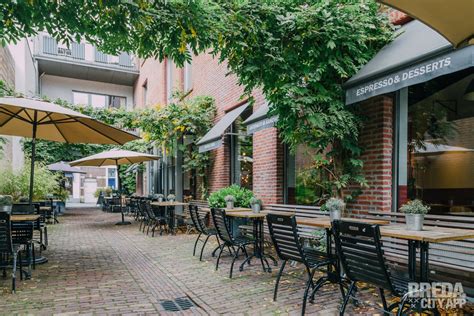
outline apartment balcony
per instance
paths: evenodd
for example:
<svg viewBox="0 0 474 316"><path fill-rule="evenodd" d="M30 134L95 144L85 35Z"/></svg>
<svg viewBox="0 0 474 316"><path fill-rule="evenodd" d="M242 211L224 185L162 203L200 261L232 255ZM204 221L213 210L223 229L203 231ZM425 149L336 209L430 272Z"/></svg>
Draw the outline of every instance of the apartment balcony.
<svg viewBox="0 0 474 316"><path fill-rule="evenodd" d="M133 85L139 73L137 59L124 52L117 56L106 54L100 51L93 45L86 43L72 43L69 47L63 44L59 43L53 38L48 35L39 35L34 40L34 57L38 63L39 73L88 80L104 82L125 85Z"/></svg>

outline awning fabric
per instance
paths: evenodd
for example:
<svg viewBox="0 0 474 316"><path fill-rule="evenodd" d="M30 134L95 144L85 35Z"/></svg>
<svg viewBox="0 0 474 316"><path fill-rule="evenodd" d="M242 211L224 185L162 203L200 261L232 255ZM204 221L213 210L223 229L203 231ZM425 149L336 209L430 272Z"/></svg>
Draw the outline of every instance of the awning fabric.
<svg viewBox="0 0 474 316"><path fill-rule="evenodd" d="M80 173L84 174L87 173L83 171L79 168L70 166L68 163L61 161L60 162L54 163L47 166L50 171L55 171L67 173Z"/></svg>
<svg viewBox="0 0 474 316"><path fill-rule="evenodd" d="M435 31L419 21L412 21L399 29L399 36L386 46L354 76L345 84L346 94L346 104L356 103L378 95L396 91L402 88L428 81L437 77L459 71L474 66L474 46L468 46L461 49L454 50L452 45L443 37Z"/></svg>
<svg viewBox="0 0 474 316"><path fill-rule="evenodd" d="M248 119L242 123L247 126L247 134L250 135L261 130L272 127L274 126L278 119L276 115L269 117L268 116L269 107L267 103L265 103L258 108Z"/></svg>
<svg viewBox="0 0 474 316"><path fill-rule="evenodd" d="M224 115L217 124L214 125L197 143L200 153L212 150L218 148L222 145L222 137L226 131L231 125L245 110L249 106L249 102L244 104L229 112Z"/></svg>
<svg viewBox="0 0 474 316"><path fill-rule="evenodd" d="M474 10L474 0L458 0L454 1L440 0L378 0L381 2L407 14L421 21L440 33L456 47L468 41L474 37L474 20L472 17Z"/></svg>

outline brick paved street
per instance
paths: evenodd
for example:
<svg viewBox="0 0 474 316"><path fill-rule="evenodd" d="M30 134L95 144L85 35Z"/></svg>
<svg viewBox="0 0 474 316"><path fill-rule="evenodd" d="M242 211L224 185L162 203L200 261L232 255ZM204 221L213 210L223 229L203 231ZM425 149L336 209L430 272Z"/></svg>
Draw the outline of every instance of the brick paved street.
<svg viewBox="0 0 474 316"><path fill-rule="evenodd" d="M173 300L177 298L190 298L196 306L180 314L292 314L299 315L304 284L301 266L282 278L278 302L272 302L273 287L277 268L271 274L263 273L256 264L242 272L235 268L233 280L228 278L230 258L224 258L218 272L214 271L215 261L210 255L212 246L205 253L203 262L192 256L192 248L196 235L158 236L152 238L139 232L137 223L127 226L112 225L120 218L118 214L104 213L94 209L75 209L60 218L60 224L50 226L50 247L44 253L49 259L48 263L37 267L31 280L19 282L17 294L13 295L9 293L10 279L0 279L0 315L21 314L39 314L44 315L65 313L72 314L166 314L161 303L165 300ZM328 286L320 291L315 304L308 304L307 314L334 315L340 303L340 294L336 287ZM349 314L355 314L349 307ZM372 295L366 292L365 296Z"/></svg>

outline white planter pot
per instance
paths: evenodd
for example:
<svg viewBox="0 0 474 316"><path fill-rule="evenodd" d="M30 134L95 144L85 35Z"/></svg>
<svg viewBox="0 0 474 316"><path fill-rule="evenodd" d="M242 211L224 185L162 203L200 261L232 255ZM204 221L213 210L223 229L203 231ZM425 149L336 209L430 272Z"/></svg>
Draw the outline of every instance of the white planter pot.
<svg viewBox="0 0 474 316"><path fill-rule="evenodd" d="M163 198L158 198L158 202L161 202L159 203L163 202Z"/></svg>
<svg viewBox="0 0 474 316"><path fill-rule="evenodd" d="M11 214L12 206L13 205L2 205L4 206L0 206L0 212L5 212L9 214Z"/></svg>
<svg viewBox="0 0 474 316"><path fill-rule="evenodd" d="M342 211L340 210L333 210L335 211L330 211L330 220L332 221L336 220L340 220L341 219L341 215Z"/></svg>
<svg viewBox="0 0 474 316"><path fill-rule="evenodd" d="M226 202L226 208L229 209L233 209L234 207L234 202Z"/></svg>
<svg viewBox="0 0 474 316"><path fill-rule="evenodd" d="M406 226L408 230L418 231L422 231L423 229L424 214L405 214L406 222Z"/></svg>
<svg viewBox="0 0 474 316"><path fill-rule="evenodd" d="M260 213L261 208L260 204L253 204L252 207L252 211L255 213Z"/></svg>

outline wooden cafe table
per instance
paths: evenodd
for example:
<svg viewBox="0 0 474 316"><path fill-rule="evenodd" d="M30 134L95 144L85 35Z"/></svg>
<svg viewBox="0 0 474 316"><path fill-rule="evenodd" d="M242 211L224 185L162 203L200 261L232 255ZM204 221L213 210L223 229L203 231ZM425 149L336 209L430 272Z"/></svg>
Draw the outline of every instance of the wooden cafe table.
<svg viewBox="0 0 474 316"><path fill-rule="evenodd" d="M169 219L168 225L169 225L172 234L176 234L175 227L175 207L178 206L186 206L190 204L188 203L181 202L175 201L164 201L160 202L151 202L150 205L152 206L159 207L163 207L165 208L165 212L167 215Z"/></svg>
<svg viewBox="0 0 474 316"><path fill-rule="evenodd" d="M232 210L226 211L226 216L232 218L244 218L251 219L253 223L253 235L255 239L254 244L254 253L250 256L244 260L240 266L239 270L242 271L246 263L250 262L251 258L256 258L260 260L264 272L271 272L271 268L268 262L267 258L271 259L276 267L277 261L271 255L265 254L264 249L264 231L263 226L266 213L256 213L250 210L230 209Z"/></svg>
<svg viewBox="0 0 474 316"><path fill-rule="evenodd" d="M420 248L420 282L429 282L429 243L437 243L460 240L470 239L474 238L474 230L428 226L424 226L422 231L416 231L408 230L404 224L380 226L381 235L385 237L390 237L408 240L408 265L409 275L411 280L416 280L416 249Z"/></svg>
<svg viewBox="0 0 474 316"><path fill-rule="evenodd" d="M404 224L385 225L390 223L385 220L378 220L358 218L342 218L343 221L350 221L381 225L380 232L383 237L389 237L403 239L408 241L408 270L410 279L416 281L416 257L417 253L416 249L420 248L420 282L428 282L429 262L429 242L437 243L449 241L461 240L474 238L474 230L459 229L451 228L424 226L423 231L416 231L408 230ZM331 222L329 218L323 217L321 218L303 219L297 220L299 225L303 225L327 229L328 235L331 233ZM329 256L331 247L327 247L328 251Z"/></svg>
<svg viewBox="0 0 474 316"><path fill-rule="evenodd" d="M226 214L230 212L248 212L253 210L250 208L236 207L238 208L227 209L229 208L224 208L224 209L226 212ZM203 207L198 209L201 210L205 212L210 213L211 209L212 208L207 207Z"/></svg>

